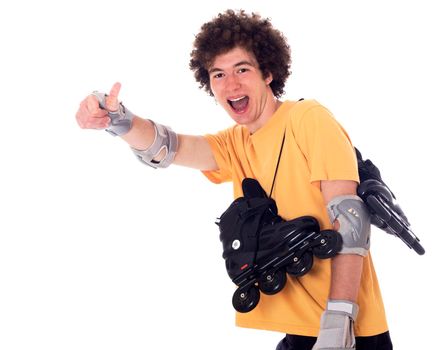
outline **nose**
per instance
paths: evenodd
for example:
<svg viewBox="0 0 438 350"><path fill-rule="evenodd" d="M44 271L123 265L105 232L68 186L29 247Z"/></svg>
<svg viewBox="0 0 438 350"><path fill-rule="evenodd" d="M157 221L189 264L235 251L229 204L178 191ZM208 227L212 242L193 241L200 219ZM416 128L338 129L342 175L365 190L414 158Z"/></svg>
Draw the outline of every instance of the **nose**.
<svg viewBox="0 0 438 350"><path fill-rule="evenodd" d="M235 74L231 74L227 76L226 81L226 89L229 91L234 91L238 90L241 86L240 80L238 76Z"/></svg>

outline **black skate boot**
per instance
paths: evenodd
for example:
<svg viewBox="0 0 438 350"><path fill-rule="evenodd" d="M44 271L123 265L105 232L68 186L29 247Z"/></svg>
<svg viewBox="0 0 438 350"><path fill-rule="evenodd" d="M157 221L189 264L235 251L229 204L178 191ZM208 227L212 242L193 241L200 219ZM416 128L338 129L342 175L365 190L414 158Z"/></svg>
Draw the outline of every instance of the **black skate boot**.
<svg viewBox="0 0 438 350"><path fill-rule="evenodd" d="M223 255L229 276L238 287L233 296L233 307L240 312L249 312L257 306L260 296L260 291L268 295L276 294L282 290L286 282L286 272L295 277L302 276L310 270L313 264L313 256L324 259L334 256L342 247L342 238L338 232L330 230L321 231L317 220L309 215L287 221L283 220L278 214L276 205L274 200L267 197L259 183L253 179L244 179L242 185L244 196L236 199L222 215L217 223L220 228L220 238L223 244L224 251Z"/></svg>
<svg viewBox="0 0 438 350"><path fill-rule="evenodd" d="M360 184L357 190L358 196L366 203L371 215L371 222L372 224L388 233L399 237L409 248L413 249L418 255L422 255L426 252L419 242L419 238L414 234L410 228L410 224L406 216L403 212L401 208L396 202L396 198L387 185L383 181L379 169L369 160L364 161L360 152L356 148L360 180Z"/></svg>

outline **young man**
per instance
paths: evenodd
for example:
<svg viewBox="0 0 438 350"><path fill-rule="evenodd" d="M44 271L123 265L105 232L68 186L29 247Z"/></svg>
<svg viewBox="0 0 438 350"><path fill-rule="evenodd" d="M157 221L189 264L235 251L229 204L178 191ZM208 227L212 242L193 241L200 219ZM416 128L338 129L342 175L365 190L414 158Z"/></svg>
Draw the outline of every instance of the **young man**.
<svg viewBox="0 0 438 350"><path fill-rule="evenodd" d="M175 134L171 129L154 122L135 116L117 101L121 85L115 83L109 94L96 93L87 97L81 104L76 116L79 125L83 128L105 129L112 134L122 137L142 161L154 167L165 167L173 163L201 170L214 183L233 181L235 198L242 195L241 183L245 177L256 178L267 192L270 188L284 135L284 146L272 194L277 204L280 216L287 220L306 215L317 217L322 229L336 228L343 237L343 248L337 256L328 260L316 260L311 271L300 278L288 278L285 288L274 296L262 296L258 305L253 311L236 315L238 326L278 331L288 333L276 349L346 349L387 350L392 349L381 295L369 252L369 214L355 192L359 180L355 153L347 134L326 109L315 101L280 101L285 82L290 73L290 51L284 36L273 28L269 21L242 11L238 13L228 10L202 26L194 44L190 65L200 86L213 96L236 123L233 127L213 135L193 136ZM353 215L357 220L352 220L347 215Z"/></svg>

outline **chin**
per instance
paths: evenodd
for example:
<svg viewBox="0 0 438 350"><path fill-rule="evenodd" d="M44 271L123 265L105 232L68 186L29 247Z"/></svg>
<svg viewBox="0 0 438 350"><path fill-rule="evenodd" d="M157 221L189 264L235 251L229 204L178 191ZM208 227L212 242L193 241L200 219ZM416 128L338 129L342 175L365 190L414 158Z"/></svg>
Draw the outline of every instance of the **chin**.
<svg viewBox="0 0 438 350"><path fill-rule="evenodd" d="M247 117L237 116L233 115L232 118L236 123L243 126L247 126L253 123L253 120Z"/></svg>
<svg viewBox="0 0 438 350"><path fill-rule="evenodd" d="M245 125L252 122L253 120L247 111L241 114L237 113L233 110L227 109L227 112L230 117L238 124L241 125Z"/></svg>

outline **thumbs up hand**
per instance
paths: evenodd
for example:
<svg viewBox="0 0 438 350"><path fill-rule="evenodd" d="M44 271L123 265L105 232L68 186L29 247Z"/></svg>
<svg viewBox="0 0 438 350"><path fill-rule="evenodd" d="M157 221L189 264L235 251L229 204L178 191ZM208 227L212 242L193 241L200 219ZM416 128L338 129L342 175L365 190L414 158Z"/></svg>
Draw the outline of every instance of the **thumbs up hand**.
<svg viewBox="0 0 438 350"><path fill-rule="evenodd" d="M119 107L119 105L118 96L121 88L121 84L117 81L112 87L109 94L106 98L105 105L106 103L106 109L109 111L117 111Z"/></svg>
<svg viewBox="0 0 438 350"><path fill-rule="evenodd" d="M86 97L81 103L76 115L76 119L80 127L86 129L105 129L114 136L122 135L128 132L131 128L133 116L131 112L124 107L118 100L118 96L121 88L121 84L117 82L112 87L108 96L102 93L96 92Z"/></svg>

